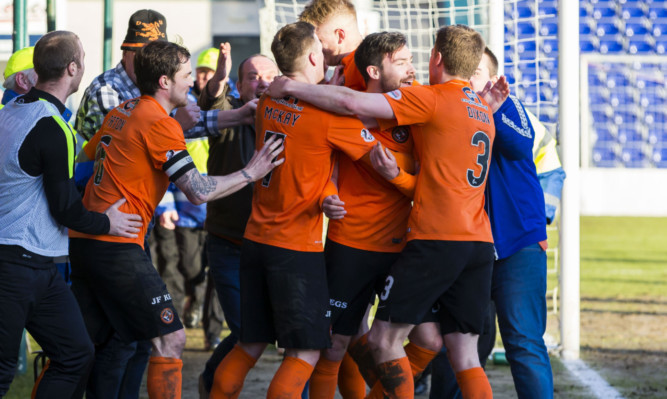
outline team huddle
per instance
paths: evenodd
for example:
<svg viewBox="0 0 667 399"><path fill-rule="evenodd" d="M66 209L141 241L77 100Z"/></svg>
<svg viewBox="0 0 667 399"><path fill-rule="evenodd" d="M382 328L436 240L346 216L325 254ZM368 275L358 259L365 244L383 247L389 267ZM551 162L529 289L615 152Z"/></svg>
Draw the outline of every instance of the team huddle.
<svg viewBox="0 0 667 399"><path fill-rule="evenodd" d="M415 381L435 358L446 351L451 378L436 383L454 387L441 397L492 398L477 339L489 328L486 315L493 299L519 398L553 397L551 368L544 344L546 278L527 290L510 277L518 273L538 279L546 272L546 223L544 198L533 162L533 128L520 101L510 95L505 79L497 76L498 62L479 33L462 24L438 29L429 61L429 85L417 83L407 38L397 31L360 35L354 7L348 0L312 0L296 22L279 29L271 45L273 60L258 53L238 65L240 99L229 98L230 46L222 43L216 69L199 94L199 108L188 103L188 94L193 84L189 50L166 40L164 16L152 10L140 10L131 17L121 63L98 77L87 89L77 115L76 128L87 141L76 160L92 164L82 199L76 189L74 173L76 133L67 121L65 99L77 90L83 74L84 51L76 34L62 31L48 33L36 43L33 59L37 82L0 111L0 313L0 376L0 398L6 393L13 377L22 329L27 328L51 360L32 391L35 398L100 397L136 397L146 363L149 398L181 398L184 334L182 316L150 258L146 242L154 213L171 183L194 205L207 204L208 257L219 298L232 333L216 348L199 380L200 398L239 398L247 375L270 343L285 349L285 357L268 387L267 398L300 398L306 388L310 398L332 399L338 390L343 398L413 398ZM199 172L185 138L209 136L208 175ZM72 270L70 291L56 269L56 257L69 255ZM377 296L378 303L372 326L368 327L369 314ZM140 29L157 29L158 35L139 35ZM328 66L336 67L332 78L324 77Z"/></svg>

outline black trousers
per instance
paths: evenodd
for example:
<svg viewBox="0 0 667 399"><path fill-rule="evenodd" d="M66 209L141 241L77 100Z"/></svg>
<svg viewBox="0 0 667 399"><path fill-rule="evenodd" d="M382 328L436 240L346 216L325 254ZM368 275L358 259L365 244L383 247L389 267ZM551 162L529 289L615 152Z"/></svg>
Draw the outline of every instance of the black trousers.
<svg viewBox="0 0 667 399"><path fill-rule="evenodd" d="M58 271L52 259L39 256L20 247L0 245L0 398L6 394L15 374L23 328L27 329L49 358L51 362L40 383L36 398L69 398L81 389L92 362L94 351L93 345L87 333L82 316L75 298Z"/></svg>

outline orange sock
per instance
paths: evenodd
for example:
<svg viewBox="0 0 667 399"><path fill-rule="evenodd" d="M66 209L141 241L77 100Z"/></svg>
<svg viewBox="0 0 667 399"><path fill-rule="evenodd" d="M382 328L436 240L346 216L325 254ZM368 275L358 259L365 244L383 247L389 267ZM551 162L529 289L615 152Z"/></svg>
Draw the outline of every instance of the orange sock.
<svg viewBox="0 0 667 399"><path fill-rule="evenodd" d="M413 343L408 343L404 348L406 354L409 360L412 371L413 377L417 377L422 374L425 369L437 354L437 352L418 346Z"/></svg>
<svg viewBox="0 0 667 399"><path fill-rule="evenodd" d="M340 366L338 376L338 388L341 395L344 399L362 399L366 397L366 384L362 376L356 363L349 354L347 351Z"/></svg>
<svg viewBox="0 0 667 399"><path fill-rule="evenodd" d="M254 366L257 360L246 352L237 344L225 357L218 366L215 372L214 379L211 391L209 395L209 399L236 399L240 394L247 374Z"/></svg>
<svg viewBox="0 0 667 399"><path fill-rule="evenodd" d="M310 364L298 358L290 356L286 356L281 365L275 374L268 389L267 395L267 399L300 399L304 388L314 369Z"/></svg>
<svg viewBox="0 0 667 399"><path fill-rule="evenodd" d="M372 352L368 344L368 333L363 335L356 341L349 345L348 352L353 359L357 364L358 368L366 383L370 387L374 386L378 379L376 367Z"/></svg>
<svg viewBox="0 0 667 399"><path fill-rule="evenodd" d="M484 371L481 367L476 367L456 373L456 379L464 399L490 399L493 397L492 390L487 377Z"/></svg>
<svg viewBox="0 0 667 399"><path fill-rule="evenodd" d="M407 398L412 399L414 396L414 382L410 365L410 362L407 357L397 359L382 363L377 365L377 370L379 379L386 394L391 399L400 399Z"/></svg>
<svg viewBox="0 0 667 399"><path fill-rule="evenodd" d="M431 361L437 354L437 352L418 346L413 343L408 343L404 348L409 361L413 378L417 377L421 374ZM367 399L379 399L384 398L384 391L382 386L380 383L376 383L367 397Z"/></svg>
<svg viewBox="0 0 667 399"><path fill-rule="evenodd" d="M309 393L309 399L333 399L335 395L339 369L342 361L332 361L321 356L318 361L310 378Z"/></svg>
<svg viewBox="0 0 667 399"><path fill-rule="evenodd" d="M150 357L147 375L147 388L149 399L181 399L182 377L181 371L183 364L181 359L161 357Z"/></svg>
<svg viewBox="0 0 667 399"><path fill-rule="evenodd" d="M31 399L34 399L37 392L38 387L44 375L50 364L50 360L47 360L40 374L34 384L33 389L31 393Z"/></svg>

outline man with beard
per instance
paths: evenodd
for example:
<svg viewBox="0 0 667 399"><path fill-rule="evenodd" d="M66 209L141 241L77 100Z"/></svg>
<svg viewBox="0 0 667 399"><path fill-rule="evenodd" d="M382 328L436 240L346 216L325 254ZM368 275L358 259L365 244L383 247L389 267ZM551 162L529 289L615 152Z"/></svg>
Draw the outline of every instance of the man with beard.
<svg viewBox="0 0 667 399"><path fill-rule="evenodd" d="M271 140L242 170L226 176L201 176L186 149L181 127L169 114L173 109L187 104L187 94L192 85L190 54L184 47L164 41L155 41L138 50L135 60L137 83L143 96L125 102L108 114L101 128L88 145L96 149L94 173L86 188L84 203L92 209L104 208L108 202L124 195L129 200L125 206L141 215L144 223L135 239L120 239L109 236L95 237L78 232L71 232L70 254L73 270L73 289L81 307L88 331L94 343L102 342L115 332L125 342L151 340L153 346L148 371L148 393L151 398L180 398L182 362L180 358L185 342L185 333L165 286L144 251L144 236L155 208L171 180L195 205L228 195L261 178L282 161L271 162L282 150L279 140Z"/></svg>

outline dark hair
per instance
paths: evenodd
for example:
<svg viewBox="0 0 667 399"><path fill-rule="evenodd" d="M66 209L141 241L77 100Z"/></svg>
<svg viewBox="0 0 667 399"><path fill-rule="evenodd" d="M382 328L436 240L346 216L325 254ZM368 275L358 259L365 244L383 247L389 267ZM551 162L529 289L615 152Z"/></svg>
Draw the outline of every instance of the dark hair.
<svg viewBox="0 0 667 399"><path fill-rule="evenodd" d="M316 26L319 26L332 16L340 14L344 14L351 15L356 20L356 12L354 4L347 0L314 0L307 5L299 16L299 21L308 22Z"/></svg>
<svg viewBox="0 0 667 399"><path fill-rule="evenodd" d="M315 28L311 23L299 21L285 26L277 32L272 42L271 49L279 69L285 75L290 75L298 70L298 62L305 53L312 48L315 43Z"/></svg>
<svg viewBox="0 0 667 399"><path fill-rule="evenodd" d="M381 32L369 34L365 37L355 52L354 59L356 66L367 84L370 78L367 71L367 67L372 65L381 68L383 58L387 55L391 55L401 48L406 45L407 41L406 37L400 32Z"/></svg>
<svg viewBox="0 0 667 399"><path fill-rule="evenodd" d="M145 95L154 95L159 88L159 80L161 76L165 75L172 80L182 64L189 62L190 54L187 49L175 43L164 41L155 41L146 45L137 51L134 62L137 85L141 93Z"/></svg>
<svg viewBox="0 0 667 399"><path fill-rule="evenodd" d="M38 76L38 81L45 82L56 80L62 77L70 63L75 62L78 67L82 66L83 57L79 43L79 39L77 35L69 31L53 31L46 34L39 39L35 46L33 58L34 68Z"/></svg>
<svg viewBox="0 0 667 399"><path fill-rule="evenodd" d="M485 42L481 35L470 27L461 24L457 25L446 26L438 30L435 45L436 50L441 54L445 71L450 75L457 76L468 81L479 65L485 48Z"/></svg>
<svg viewBox="0 0 667 399"><path fill-rule="evenodd" d="M490 77L497 76L498 72L499 64L498 60L494 53L487 47L486 47L484 51L484 55L485 54L489 57L490 61L489 70L489 75Z"/></svg>

